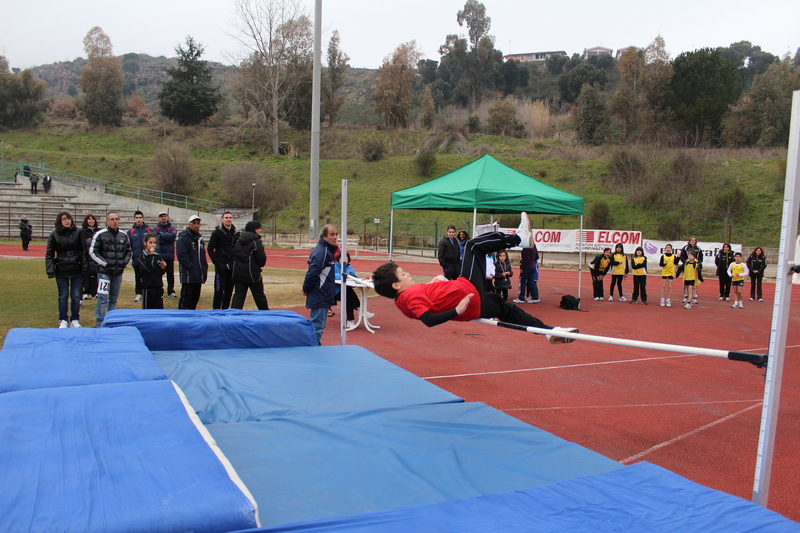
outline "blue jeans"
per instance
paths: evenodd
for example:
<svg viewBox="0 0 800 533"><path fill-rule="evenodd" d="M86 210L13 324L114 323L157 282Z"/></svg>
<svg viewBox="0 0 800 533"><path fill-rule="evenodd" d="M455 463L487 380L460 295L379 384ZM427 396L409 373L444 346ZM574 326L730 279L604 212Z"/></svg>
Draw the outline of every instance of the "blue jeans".
<svg viewBox="0 0 800 533"><path fill-rule="evenodd" d="M56 276L56 280L58 292L59 321L75 320L79 320L81 301L81 292L83 277L82 275L68 277ZM68 319L68 299L71 299L71 318Z"/></svg>
<svg viewBox="0 0 800 533"><path fill-rule="evenodd" d="M528 292L533 300L539 300L538 286L536 281L538 272L538 268L534 267L535 268L529 268L521 269L519 281L519 293L518 300L524 300L526 292Z"/></svg>
<svg viewBox="0 0 800 533"><path fill-rule="evenodd" d="M324 307L322 308L312 308L310 311L310 320L314 327L318 345L321 345L321 337L326 326L328 307Z"/></svg>
<svg viewBox="0 0 800 533"><path fill-rule="evenodd" d="M122 282L122 275L110 276L108 274L98 273L98 298L95 315L96 323L98 327L102 324L105 314L109 311L115 310Z"/></svg>

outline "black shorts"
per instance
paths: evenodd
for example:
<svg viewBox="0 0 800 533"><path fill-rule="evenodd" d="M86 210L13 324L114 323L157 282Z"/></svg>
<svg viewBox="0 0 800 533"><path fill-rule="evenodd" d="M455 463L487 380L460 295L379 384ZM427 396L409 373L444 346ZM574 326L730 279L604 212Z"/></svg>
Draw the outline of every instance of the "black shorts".
<svg viewBox="0 0 800 533"><path fill-rule="evenodd" d="M684 280L684 286L695 286L696 283L695 280Z"/></svg>
<svg viewBox="0 0 800 533"><path fill-rule="evenodd" d="M732 286L744 286L744 280L739 280L741 281L734 281L732 282Z"/></svg>
<svg viewBox="0 0 800 533"><path fill-rule="evenodd" d="M662 276L662 279L667 279L671 280L675 277L671 276Z"/></svg>

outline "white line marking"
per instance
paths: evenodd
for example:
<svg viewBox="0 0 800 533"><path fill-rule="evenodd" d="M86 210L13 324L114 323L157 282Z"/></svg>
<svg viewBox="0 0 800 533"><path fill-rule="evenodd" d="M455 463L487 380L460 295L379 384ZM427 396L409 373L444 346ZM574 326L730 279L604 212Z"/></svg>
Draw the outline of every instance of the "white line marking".
<svg viewBox="0 0 800 533"><path fill-rule="evenodd" d="M715 426L751 410L762 406L762 402L759 402L751 406L737 412L705 425L679 436L654 446L644 451L627 458L620 461L623 464L629 463L660 449L705 430Z"/></svg>
<svg viewBox="0 0 800 533"><path fill-rule="evenodd" d="M497 371L468 373L463 374L421 377L427 380L486 375L537 371L580 367L613 364L628 363L646 361L668 359L690 357L702 357L694 354L687 354L683 355L669 356L637 359L599 362L545 367L522 369Z"/></svg>
<svg viewBox="0 0 800 533"><path fill-rule="evenodd" d="M537 411L560 410L600 409L614 408L612 409L623 408L650 407L679 406L719 404L740 403L750 403L762 400L754 399L744 399L740 400L730 400L687 402L676 402L662 403L640 404L610 405L574 406L563 406L528 408L497 408L503 412L519 411Z"/></svg>

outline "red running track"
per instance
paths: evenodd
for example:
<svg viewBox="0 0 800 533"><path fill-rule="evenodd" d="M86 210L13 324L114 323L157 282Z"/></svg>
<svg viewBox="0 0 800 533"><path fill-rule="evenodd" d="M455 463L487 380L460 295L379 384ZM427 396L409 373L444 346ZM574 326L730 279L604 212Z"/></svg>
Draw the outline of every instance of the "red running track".
<svg viewBox="0 0 800 533"><path fill-rule="evenodd" d="M711 357L676 354L579 341L565 345L551 345L540 336L472 323L447 323L430 329L401 315L388 298L370 298L369 306L376 316L370 321L382 327L374 336L362 328L348 334L347 343L360 345L468 401L481 401L533 425L627 464L647 460L709 487L751 500L764 387L764 370L749 364ZM649 277L650 306L592 301L588 273L582 281L583 312L561 310L558 306L562 294L577 294L577 273L543 270L540 277L540 304L522 304L524 309L550 325L575 326L585 333L666 343L695 345L725 350L751 350L766 354L773 308L774 284L765 284L765 302L744 301L744 309L732 309L729 302L718 302L715 279L700 286L700 303L689 311L677 303L673 308L658 307L659 277ZM769 508L800 522L800 457L796 452L800 431L800 331L797 311L800 291L793 292L769 502ZM267 250L269 267L305 269L308 250ZM437 263L418 263L403 256L398 262L412 274L430 276L440 273ZM364 253L353 263L358 272L369 272L386 259ZM338 312L323 335L323 345L339 344ZM17 246L0 246L0 255L23 255ZM44 247L32 245L28 257L44 257ZM630 297L632 282L629 277L622 285ZM308 317L304 308L293 309Z"/></svg>

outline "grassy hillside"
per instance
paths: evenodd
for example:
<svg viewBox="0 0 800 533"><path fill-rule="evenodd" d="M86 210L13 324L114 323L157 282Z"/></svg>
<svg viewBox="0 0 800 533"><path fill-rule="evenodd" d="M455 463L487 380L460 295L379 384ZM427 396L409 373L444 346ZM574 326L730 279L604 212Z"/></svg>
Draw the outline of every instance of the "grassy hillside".
<svg viewBox="0 0 800 533"><path fill-rule="evenodd" d="M556 142L539 142L481 135L466 138L446 132L399 131L386 133L387 158L373 163L360 158L359 141L366 131L325 130L322 135L320 213L322 222L339 220L341 179L349 179L349 225L352 232L374 231L373 218L381 218L381 233L388 231L390 193L431 179L419 175L413 162L416 151L441 146L450 140L449 153L438 153L431 177L435 177L455 169L486 153L541 181L585 198L588 214L596 202L608 203L613 228L642 230L647 238L658 238L658 226L667 218L679 218L681 237L696 234L700 240L724 240L728 232L719 218L708 214L715 192L738 186L746 191L750 206L744 219L733 227L732 240L750 246L778 246L786 150L677 150L632 148L647 166L647 179L657 180L658 201L639 201L612 180L608 164L617 147L579 147ZM281 138L293 144L292 156L270 156L268 140L253 132L232 138L226 130L206 128L182 128L161 125L130 126L107 132L90 131L76 123L51 124L38 130L9 132L4 135L5 161L43 162L49 168L100 179L155 188L160 188L147 171L157 145L166 138L189 144L196 169L194 184L186 194L227 202L226 192L220 187L220 174L226 166L251 160L273 167L298 190L297 200L277 218L279 232L305 231L308 216L309 136L288 131ZM470 214L420 211L400 211L395 214L398 227L415 235L429 235L446 224L467 227ZM680 155L693 159L701 170L702 184L687 190L672 186L671 163ZM535 216L534 223L552 228L577 228L576 217ZM481 221L489 221L489 215L481 215Z"/></svg>

